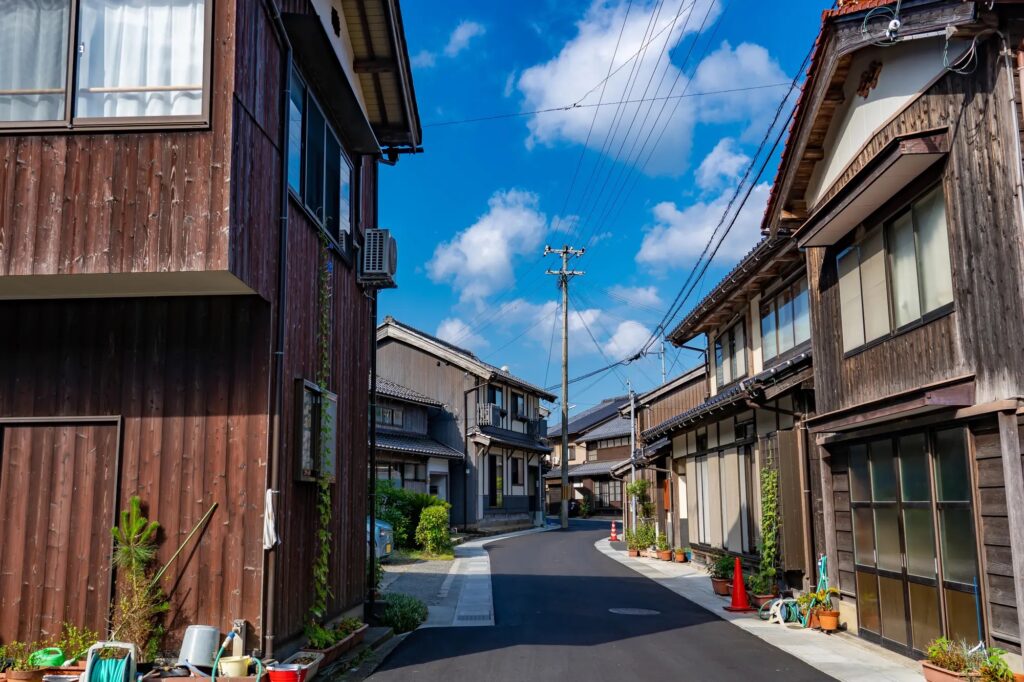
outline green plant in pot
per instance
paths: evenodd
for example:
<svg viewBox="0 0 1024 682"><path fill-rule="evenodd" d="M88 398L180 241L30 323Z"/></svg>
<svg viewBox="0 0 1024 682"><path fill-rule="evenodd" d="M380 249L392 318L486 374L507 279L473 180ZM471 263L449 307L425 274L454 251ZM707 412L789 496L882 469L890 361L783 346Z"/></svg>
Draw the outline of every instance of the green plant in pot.
<svg viewBox="0 0 1024 682"><path fill-rule="evenodd" d="M649 550L657 542L657 537L654 525L648 522L639 523L636 532L636 538L639 550L644 551Z"/></svg>
<svg viewBox="0 0 1024 682"><path fill-rule="evenodd" d="M686 555L684 547L676 547L673 551L674 562L682 563L686 561Z"/></svg>
<svg viewBox="0 0 1024 682"><path fill-rule="evenodd" d="M757 571L752 573L748 576L746 581L748 590L751 594L751 602L753 606L759 607L776 597L778 593L777 579L775 573L770 574L762 571Z"/></svg>
<svg viewBox="0 0 1024 682"><path fill-rule="evenodd" d="M926 680L930 682L944 682L963 679L979 679L981 667L988 661L984 650L973 648L965 640L953 641L943 637L939 637L929 643L926 649L926 660L922 662L922 671Z"/></svg>
<svg viewBox="0 0 1024 682"><path fill-rule="evenodd" d="M819 624L822 630L828 632L837 630L839 626L839 613L837 605L832 598L839 595L839 590L834 587L829 587L817 591L814 596L815 605L817 609L817 615Z"/></svg>
<svg viewBox="0 0 1024 682"><path fill-rule="evenodd" d="M111 529L114 542L114 563L118 570L117 594L112 621L112 636L117 639L135 644L139 663L151 662L156 656L165 631L162 623L163 615L169 610L169 603L154 578L153 568L157 552L157 533L160 526L158 522L149 520L142 512L141 499L134 495L129 502L129 508L121 512L119 525Z"/></svg>
<svg viewBox="0 0 1024 682"><path fill-rule="evenodd" d="M657 535L656 542L657 555L659 560L667 561L671 561L672 556L671 547L665 534L662 533Z"/></svg>
<svg viewBox="0 0 1024 682"><path fill-rule="evenodd" d="M27 681L41 680L43 675L41 669L32 661L32 654L39 648L38 644L17 641L13 641L0 647L0 661L5 661L7 666L6 675L8 680Z"/></svg>
<svg viewBox="0 0 1024 682"><path fill-rule="evenodd" d="M985 660L979 669L982 682L1013 682L1015 678L1014 673L1005 660L1006 651L998 648L993 647L986 649Z"/></svg>
<svg viewBox="0 0 1024 682"><path fill-rule="evenodd" d="M90 647L98 641L99 634L86 627L80 628L66 621L62 626L61 635L56 639L54 646L60 649L64 655L65 663L72 667L76 664L84 669L84 657Z"/></svg>
<svg viewBox="0 0 1024 682"><path fill-rule="evenodd" d="M724 597L729 594L729 587L733 576L734 566L734 559L727 555L722 554L715 557L709 566L709 571L711 578L712 586L714 593Z"/></svg>
<svg viewBox="0 0 1024 682"><path fill-rule="evenodd" d="M639 557L640 547L637 537L637 533L632 530L626 530L625 535L625 540L629 556L634 557Z"/></svg>

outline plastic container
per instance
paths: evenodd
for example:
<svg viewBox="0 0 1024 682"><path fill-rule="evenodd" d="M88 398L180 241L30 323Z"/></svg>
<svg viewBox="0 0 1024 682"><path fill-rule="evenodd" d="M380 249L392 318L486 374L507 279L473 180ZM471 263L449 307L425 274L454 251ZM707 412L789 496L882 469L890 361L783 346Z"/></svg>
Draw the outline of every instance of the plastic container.
<svg viewBox="0 0 1024 682"><path fill-rule="evenodd" d="M29 659L29 663L37 667L43 668L50 667L60 667L63 663L65 659L64 652L59 648L51 647L38 650L30 654Z"/></svg>
<svg viewBox="0 0 1024 682"><path fill-rule="evenodd" d="M307 668L303 666L295 664L273 664L266 667L271 682L305 682L307 675Z"/></svg>
<svg viewBox="0 0 1024 682"><path fill-rule="evenodd" d="M323 653L319 652L300 650L288 658L283 663L287 665L298 665L304 668L304 682L309 682L316 674L325 657Z"/></svg>
<svg viewBox="0 0 1024 682"><path fill-rule="evenodd" d="M78 682L80 678L80 675L76 674L71 675L67 674L48 674L43 676L43 682Z"/></svg>
<svg viewBox="0 0 1024 682"><path fill-rule="evenodd" d="M219 661L219 671L217 675L227 677L246 677L251 660L249 656L233 656L231 657L222 657Z"/></svg>
<svg viewBox="0 0 1024 682"><path fill-rule="evenodd" d="M185 632L178 660L179 665L190 663L195 666L209 668L213 667L216 654L221 642L221 633L216 627L205 625L189 625Z"/></svg>

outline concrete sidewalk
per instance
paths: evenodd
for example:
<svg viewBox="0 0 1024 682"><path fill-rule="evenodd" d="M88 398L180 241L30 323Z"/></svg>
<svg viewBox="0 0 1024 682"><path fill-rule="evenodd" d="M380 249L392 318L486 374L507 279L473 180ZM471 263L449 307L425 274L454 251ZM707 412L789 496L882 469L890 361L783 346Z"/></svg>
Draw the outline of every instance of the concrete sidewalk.
<svg viewBox="0 0 1024 682"><path fill-rule="evenodd" d="M606 538L595 543L595 548L602 553L755 636L830 676L843 682L918 682L922 679L921 664L844 633L830 635L792 625L771 624L752 614L729 613L723 609L729 599L713 594L706 572L690 565L643 558L629 558L626 552L613 549Z"/></svg>

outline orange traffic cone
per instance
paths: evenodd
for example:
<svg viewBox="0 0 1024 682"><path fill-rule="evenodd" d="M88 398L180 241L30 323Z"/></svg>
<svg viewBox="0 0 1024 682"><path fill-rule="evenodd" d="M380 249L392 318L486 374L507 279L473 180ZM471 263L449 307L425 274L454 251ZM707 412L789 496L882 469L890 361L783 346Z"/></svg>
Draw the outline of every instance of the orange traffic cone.
<svg viewBox="0 0 1024 682"><path fill-rule="evenodd" d="M747 612L756 611L749 604L742 572L742 566L739 557L735 557L732 596L731 605L723 607L726 611L734 612Z"/></svg>
<svg viewBox="0 0 1024 682"><path fill-rule="evenodd" d="M611 530L610 541L615 542L619 540L617 535L616 524L613 520L611 523Z"/></svg>

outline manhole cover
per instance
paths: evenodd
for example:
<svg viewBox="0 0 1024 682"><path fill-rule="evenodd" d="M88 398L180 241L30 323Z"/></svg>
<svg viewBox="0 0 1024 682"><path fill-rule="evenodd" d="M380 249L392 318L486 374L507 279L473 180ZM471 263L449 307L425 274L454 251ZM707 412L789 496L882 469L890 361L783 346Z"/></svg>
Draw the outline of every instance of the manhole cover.
<svg viewBox="0 0 1024 682"><path fill-rule="evenodd" d="M610 608L609 612L620 615L647 616L660 615L660 611L640 608Z"/></svg>

